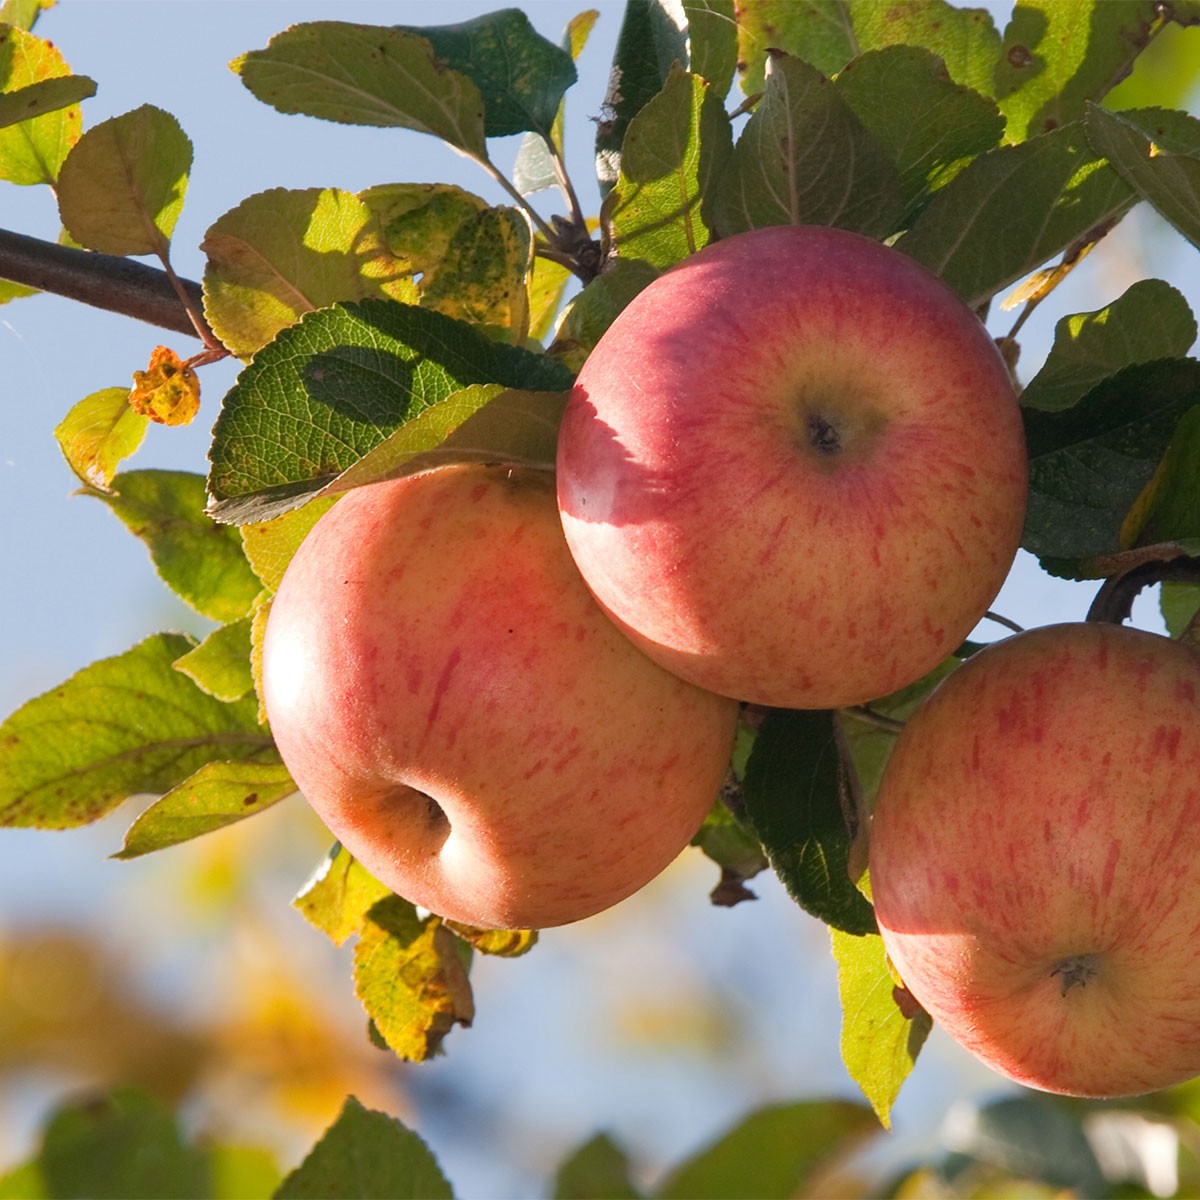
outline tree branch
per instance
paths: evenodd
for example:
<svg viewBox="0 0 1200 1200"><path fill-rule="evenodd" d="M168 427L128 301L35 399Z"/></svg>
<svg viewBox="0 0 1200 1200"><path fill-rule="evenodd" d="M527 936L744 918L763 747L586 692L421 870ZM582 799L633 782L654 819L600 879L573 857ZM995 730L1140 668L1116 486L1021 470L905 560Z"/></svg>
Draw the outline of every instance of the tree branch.
<svg viewBox="0 0 1200 1200"><path fill-rule="evenodd" d="M194 337L198 333L165 271L130 259L81 250L0 229L0 278L48 292ZM198 282L179 280L192 299L196 312L202 312L202 291Z"/></svg>

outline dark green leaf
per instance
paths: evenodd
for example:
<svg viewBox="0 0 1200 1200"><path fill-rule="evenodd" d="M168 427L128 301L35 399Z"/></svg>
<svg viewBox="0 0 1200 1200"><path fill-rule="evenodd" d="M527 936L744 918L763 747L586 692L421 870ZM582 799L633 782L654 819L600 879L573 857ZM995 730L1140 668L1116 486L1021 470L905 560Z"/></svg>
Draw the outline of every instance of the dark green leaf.
<svg viewBox="0 0 1200 1200"><path fill-rule="evenodd" d="M812 1193L806 1185L814 1173L857 1148L880 1128L869 1108L846 1101L824 1100L767 1106L756 1111L687 1162L674 1170L654 1194L663 1200L784 1200Z"/></svg>
<svg viewBox="0 0 1200 1200"><path fill-rule="evenodd" d="M675 62L686 68L689 62L686 37L664 0L626 0L623 22L618 37L606 95L597 128L595 147L598 179L602 193L607 193L619 178L621 150L630 121L665 85Z"/></svg>
<svg viewBox="0 0 1200 1200"><path fill-rule="evenodd" d="M12 125L71 106L95 94L97 85L95 81L86 76L67 75L38 81L15 91L0 93L0 127Z"/></svg>
<svg viewBox="0 0 1200 1200"><path fill-rule="evenodd" d="M772 711L760 727L747 765L743 784L747 819L760 839L769 861L794 900L813 916L850 933L872 933L876 927L872 906L853 883L847 866L856 818L851 782L840 755L834 715L828 712Z"/></svg>
<svg viewBox="0 0 1200 1200"><path fill-rule="evenodd" d="M63 829L94 821L135 793L167 791L213 760L255 760L274 751L270 737L257 723L257 705L251 698L231 705L217 701L198 688L173 665L194 643L183 635L161 634L152 636L124 654L92 664L55 689L26 703L0 726L0 825Z"/></svg>
<svg viewBox="0 0 1200 1200"><path fill-rule="evenodd" d="M643 260L663 270L705 246L711 238L708 202L724 172L732 150L732 127L722 104L703 80L678 68L673 70L664 89L631 120L623 146L620 177L604 206L619 257Z"/></svg>
<svg viewBox="0 0 1200 1200"><path fill-rule="evenodd" d="M935 195L896 246L946 280L972 307L979 307L1000 291L1067 248L1087 240L1089 234L1119 219L1135 202L1134 192L1090 148L1078 123L1014 146L1002 146L978 157Z"/></svg>
<svg viewBox="0 0 1200 1200"><path fill-rule="evenodd" d="M632 1183L630 1161L624 1150L606 1133L598 1133L577 1149L561 1164L556 1173L553 1195L555 1200L641 1200L642 1194Z"/></svg>
<svg viewBox="0 0 1200 1200"><path fill-rule="evenodd" d="M240 523L267 520L303 503L407 422L469 384L488 383L540 391L564 391L572 382L570 371L550 357L492 341L470 325L425 309L382 301L368 301L313 312L283 332L258 355L226 397L214 430L209 486L218 519Z"/></svg>
<svg viewBox="0 0 1200 1200"><path fill-rule="evenodd" d="M1128 73L1135 58L1150 41L1152 28L1159 23L1155 0L1020 0L1004 33L1002 48L995 72L996 95L1007 121L1007 140L1019 142L1082 118L1087 101L1098 101Z"/></svg>
<svg viewBox="0 0 1200 1200"><path fill-rule="evenodd" d="M708 82L714 96L722 102L728 93L737 69L738 57L738 27L734 0L683 0L684 10L688 20L688 45L691 71Z"/></svg>
<svg viewBox="0 0 1200 1200"><path fill-rule="evenodd" d="M325 1200L337 1196L354 1197L358 1200L453 1200L453 1192L431 1152L416 1134L385 1113L366 1109L355 1097L349 1097L336 1121L319 1140L298 1168L286 1177L275 1194L275 1200Z"/></svg>
<svg viewBox="0 0 1200 1200"><path fill-rule="evenodd" d="M739 137L712 211L721 236L770 225L791 224L834 225L877 238L893 231L901 215L900 179L883 148L864 127L827 78L803 61L781 54L770 59L765 94Z"/></svg>
<svg viewBox="0 0 1200 1200"><path fill-rule="evenodd" d="M1071 409L1055 412L1025 411L1030 463L1030 497L1023 540L1024 547L1042 558L1077 560L1121 549L1121 529L1132 506L1151 479L1183 415L1200 401L1200 361L1172 359L1132 366L1099 384Z"/></svg>
<svg viewBox="0 0 1200 1200"><path fill-rule="evenodd" d="M894 46L866 53L848 64L836 79L836 89L866 129L884 149L899 172L903 210L909 215L931 191L946 183L969 159L998 145L1005 123L991 100L952 81L940 59L928 51L909 46Z"/></svg>
<svg viewBox="0 0 1200 1200"><path fill-rule="evenodd" d="M146 543L158 574L168 586L197 611L217 621L230 621L247 614L261 588L245 557L237 531L218 525L204 511L206 496L204 477L186 472L149 469L123 472L114 477L110 492L88 492L108 505L134 535Z"/></svg>
<svg viewBox="0 0 1200 1200"><path fill-rule="evenodd" d="M482 96L485 112L484 134L490 138L530 131L549 136L563 95L577 78L571 54L538 34L525 14L517 9L504 9L456 25L395 28L429 40L439 63L472 80Z"/></svg>
<svg viewBox="0 0 1200 1200"><path fill-rule="evenodd" d="M1087 135L1095 150L1104 155L1124 180L1195 246L1200 247L1200 120L1174 110L1146 109L1114 115L1094 105L1089 106L1086 119Z"/></svg>
<svg viewBox="0 0 1200 1200"><path fill-rule="evenodd" d="M1071 407L1101 381L1132 364L1185 356L1197 337L1197 323L1184 296L1170 285L1158 279L1139 280L1115 301L1096 311L1064 316L1056 325L1054 343L1042 367L1021 394L1021 404L1029 409L1059 410Z"/></svg>
<svg viewBox="0 0 1200 1200"><path fill-rule="evenodd" d="M1148 544L1184 541L1200 537L1200 395L1196 405L1182 416L1154 475L1125 521L1122 530L1122 540L1127 543Z"/></svg>
<svg viewBox="0 0 1200 1200"><path fill-rule="evenodd" d="M342 123L405 128L434 135L478 159L486 159L484 103L476 83L464 75L443 66L427 38L399 29L331 21L298 24L273 37L265 49L249 52L231 64L249 90L261 100L286 113L300 113Z"/></svg>

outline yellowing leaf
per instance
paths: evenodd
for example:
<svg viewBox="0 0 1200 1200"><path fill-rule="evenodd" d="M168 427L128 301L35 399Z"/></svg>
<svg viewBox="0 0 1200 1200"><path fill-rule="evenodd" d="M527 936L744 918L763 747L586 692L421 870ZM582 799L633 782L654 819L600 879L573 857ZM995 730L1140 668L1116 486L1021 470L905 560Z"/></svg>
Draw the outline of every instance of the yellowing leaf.
<svg viewBox="0 0 1200 1200"><path fill-rule="evenodd" d="M121 461L133 454L142 442L147 425L147 418L131 408L129 389L114 387L98 391L78 402L55 429L55 436L68 463L82 482L102 490L108 490Z"/></svg>
<svg viewBox="0 0 1200 1200"><path fill-rule="evenodd" d="M152 354L147 371L134 371L135 386L129 397L129 402L134 411L159 424L174 426L190 424L198 412L200 400L200 385L194 370L182 362L174 351L159 345Z"/></svg>
<svg viewBox="0 0 1200 1200"><path fill-rule="evenodd" d="M313 875L293 901L293 905L312 924L327 935L336 945L340 945L359 932L373 906L391 895L390 890L377 880L340 844L335 844Z"/></svg>
<svg viewBox="0 0 1200 1200"><path fill-rule="evenodd" d="M82 115L76 103L0 129L0 180L26 185L54 183L70 150L79 139L82 128ZM19 28L0 24L0 93L12 93L44 81L70 75L70 70L56 46Z"/></svg>
<svg viewBox="0 0 1200 1200"><path fill-rule="evenodd" d="M480 953L502 957L519 957L531 950L538 940L538 930L504 930L482 929L454 922L446 921L445 926Z"/></svg>
<svg viewBox="0 0 1200 1200"><path fill-rule="evenodd" d="M239 529L245 555L253 571L263 585L273 591L277 589L289 562L306 535L319 518L334 503L333 499L318 498L310 501L301 507L269 521L242 525Z"/></svg>

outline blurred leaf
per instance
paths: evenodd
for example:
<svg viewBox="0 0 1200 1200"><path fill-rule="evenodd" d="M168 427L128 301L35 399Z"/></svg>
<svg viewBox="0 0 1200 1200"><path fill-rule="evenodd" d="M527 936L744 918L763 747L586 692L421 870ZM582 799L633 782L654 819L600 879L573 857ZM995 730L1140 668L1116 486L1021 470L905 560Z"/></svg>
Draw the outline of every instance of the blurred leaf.
<svg viewBox="0 0 1200 1200"><path fill-rule="evenodd" d="M155 255L166 259L170 239L183 205L192 158L192 145L174 115L148 104L95 126L85 132L64 163L56 187L62 224L82 247L113 255Z"/></svg>
<svg viewBox="0 0 1200 1200"><path fill-rule="evenodd" d="M1178 541L1200 537L1200 392L1195 406L1183 415L1157 468L1124 521L1121 532L1121 541L1124 546Z"/></svg>
<svg viewBox="0 0 1200 1200"><path fill-rule="evenodd" d="M394 28L429 40L440 65L473 80L482 97L485 111L484 133L488 138L530 131L549 136L565 90L576 81L576 71L571 54L538 34L523 11L510 7L454 25Z"/></svg>
<svg viewBox="0 0 1200 1200"><path fill-rule="evenodd" d="M134 387L128 396L128 403L134 412L156 423L168 426L189 425L199 411L200 389L199 381L193 368L185 364L174 351L159 345L152 353L147 370L133 372Z"/></svg>
<svg viewBox="0 0 1200 1200"><path fill-rule="evenodd" d="M1133 504L1152 477L1183 415L1200 401L1200 361L1169 359L1131 366L1098 384L1075 407L1059 412L1025 411L1025 422L1030 461L1030 497L1022 546L1042 558L1076 560L1120 549L1120 529Z"/></svg>
<svg viewBox="0 0 1200 1200"><path fill-rule="evenodd" d="M773 710L760 726L747 766L743 786L747 818L761 841L769 862L796 903L826 923L854 934L872 932L876 927L873 908L852 881L847 863L853 836L847 822L853 819L854 801L839 748L833 713Z"/></svg>
<svg viewBox="0 0 1200 1200"><path fill-rule="evenodd" d="M212 1200L268 1200L273 1197L282 1176L272 1153L252 1146L205 1145L205 1150L209 1159Z"/></svg>
<svg viewBox="0 0 1200 1200"><path fill-rule="evenodd" d="M643 1194L634 1186L631 1177L631 1164L625 1151L606 1133L598 1133L570 1154L559 1167L555 1175L553 1200L641 1200Z"/></svg>
<svg viewBox="0 0 1200 1200"><path fill-rule="evenodd" d="M59 111L94 95L97 89L95 81L85 76L67 75L36 82L18 90L0 93L0 128L16 124L44 114Z"/></svg>
<svg viewBox="0 0 1200 1200"><path fill-rule="evenodd" d="M708 1147L673 1171L653 1194L661 1200L742 1200L751 1195L757 1200L790 1200L794 1196L808 1194L806 1183L816 1171L856 1148L879 1129L870 1109L847 1101L825 1100L766 1106L750 1115Z"/></svg>
<svg viewBox="0 0 1200 1200"><path fill-rule="evenodd" d="M559 391L571 386L571 373L550 357L489 340L472 326L424 309L381 301L366 301L309 314L256 355L227 396L214 430L209 490L215 502L212 510L222 521L263 521L299 506L412 418L471 383L497 383L520 389Z"/></svg>
<svg viewBox="0 0 1200 1200"><path fill-rule="evenodd" d="M1123 216L1136 199L1127 184L1090 149L1078 123L1016 145L1002 146L979 156L937 193L896 246L943 278L973 307L980 307L998 292L1062 251Z"/></svg>
<svg viewBox="0 0 1200 1200"><path fill-rule="evenodd" d="M293 906L299 910L312 925L324 933L337 945L342 945L362 928L368 913L374 905L392 895L391 891L377 880L340 844L335 844L293 901Z"/></svg>
<svg viewBox="0 0 1200 1200"><path fill-rule="evenodd" d="M1194 246L1200 247L1200 120L1178 111L1159 109L1145 109L1127 113L1113 114L1090 104L1086 120L1087 136L1092 146L1106 157L1122 178L1142 196Z"/></svg>
<svg viewBox="0 0 1200 1200"><path fill-rule="evenodd" d="M172 665L195 643L181 635L158 633L121 655L92 663L55 689L27 702L0 726L0 825L45 828L69 828L98 819L135 792L164 793L210 761L256 759L272 749L271 739L257 723L256 704L250 700L226 705L205 694Z"/></svg>
<svg viewBox="0 0 1200 1200"><path fill-rule="evenodd" d="M1161 585L1160 594L1160 610L1169 635L1178 638L1184 631L1200 609L1200 584L1172 583L1168 582Z"/></svg>
<svg viewBox="0 0 1200 1200"><path fill-rule="evenodd" d="M263 752L261 759L238 762L209 762L141 813L127 831L122 848L112 857L126 860L182 843L255 815L296 792L296 785L272 748Z"/></svg>
<svg viewBox="0 0 1200 1200"><path fill-rule="evenodd" d="M905 214L911 213L930 192L943 185L970 159L998 145L1005 123L991 100L952 81L942 61L927 50L906 46L894 46L864 54L850 62L837 77L836 89L866 129L884 149L899 172L902 204Z"/></svg>
<svg viewBox="0 0 1200 1200"><path fill-rule="evenodd" d="M272 38L265 49L248 52L231 64L249 90L259 99L286 113L300 113L342 123L405 128L437 136L476 159L486 159L484 103L477 85L466 76L441 64L428 38L401 29L330 21L297 24Z"/></svg>
<svg viewBox="0 0 1200 1200"><path fill-rule="evenodd" d="M246 524L239 528L245 555L252 569L263 585L272 591L277 590L289 562L305 536L320 517L334 503L332 498L320 498L309 501L301 507L266 522Z"/></svg>
<svg viewBox="0 0 1200 1200"><path fill-rule="evenodd" d="M688 23L688 45L691 72L707 81L712 95L719 101L724 101L736 73L738 61L738 26L734 0L682 0Z"/></svg>
<svg viewBox="0 0 1200 1200"><path fill-rule="evenodd" d="M58 0L4 0L0 5L0 24L7 24L26 30L32 29L43 10L52 7Z"/></svg>
<svg viewBox="0 0 1200 1200"><path fill-rule="evenodd" d="M418 1135L387 1114L365 1108L351 1095L334 1122L301 1163L282 1183L275 1193L275 1200L325 1200L337 1196L351 1196L359 1200L453 1200L453 1193L435 1158Z"/></svg>
<svg viewBox="0 0 1200 1200"><path fill-rule="evenodd" d="M412 904L396 895L377 901L367 913L354 950L355 991L386 1044L404 1061L421 1062L439 1053L442 1041L456 1023L469 1026L474 1018L474 1004L460 943L436 915L421 919Z"/></svg>
<svg viewBox="0 0 1200 1200"><path fill-rule="evenodd" d="M1111 111L1155 105L1184 109L1197 80L1197 71L1200 65L1195 52L1196 35L1183 27L1199 10L1173 5L1171 11L1173 19L1136 58L1132 72L1107 94L1103 104Z"/></svg>
<svg viewBox="0 0 1200 1200"><path fill-rule="evenodd" d="M0 179L21 185L52 184L56 181L63 163L71 149L79 139L82 128L82 117L78 106L72 105L0 129ZM70 70L55 45L20 28L0 25L0 95L17 92L32 85L70 76Z"/></svg>
<svg viewBox="0 0 1200 1200"><path fill-rule="evenodd" d="M529 323L528 336L532 341L542 342L552 331L566 290L572 278L569 268L538 255L534 260L528 285L529 293Z"/></svg>
<svg viewBox="0 0 1200 1200"><path fill-rule="evenodd" d="M66 460L81 482L99 489L106 489L111 485L119 463L134 453L142 443L148 422L147 418L131 409L128 388L115 387L100 390L77 402L55 429L55 436Z"/></svg>
<svg viewBox="0 0 1200 1200"><path fill-rule="evenodd" d="M933 1025L930 1016L906 993L907 1014L898 1003L896 982L890 971L882 938L875 934L855 936L833 928L831 932L833 955L837 964L842 1020L841 1055L849 1074L867 1098L880 1122L890 1129L890 1111Z"/></svg>
<svg viewBox="0 0 1200 1200"><path fill-rule="evenodd" d="M658 276L659 272L643 259L615 259L574 298L564 314L550 352L572 371L577 371L612 322L634 297Z"/></svg>
<svg viewBox="0 0 1200 1200"><path fill-rule="evenodd" d="M1158 279L1144 279L1133 284L1118 298L1099 310L1062 317L1056 325L1053 346L1042 367L1021 393L1021 405L1028 409L1059 410L1071 407L1106 378L1135 363L1185 356L1197 337L1197 323L1185 298L1172 286Z"/></svg>
<svg viewBox="0 0 1200 1200"><path fill-rule="evenodd" d="M1134 60L1150 41L1152 27L1158 23L1157 0L1020 0L1005 30L995 73L996 95L1007 121L1007 139L1015 143L1083 118L1086 102L1100 100L1130 69Z"/></svg>
<svg viewBox="0 0 1200 1200"><path fill-rule="evenodd" d="M174 665L206 692L223 701L229 702L239 699L254 689L254 684L250 665L251 641L251 619L248 615L223 625L209 634L194 648L186 653Z"/></svg>
<svg viewBox="0 0 1200 1200"><path fill-rule="evenodd" d="M414 303L419 295L411 277L412 265L389 248L376 215L365 200L343 190L314 188L299 190L276 188L250 196L211 224L200 247L208 257L204 274L205 314L216 335L234 353L247 358L306 313L339 302L379 296Z"/></svg>
<svg viewBox="0 0 1200 1200"><path fill-rule="evenodd" d="M158 574L171 589L198 612L222 623L246 615L262 587L245 559L238 531L219 525L204 513L206 494L203 476L186 472L148 469L122 472L114 476L112 491L90 493L110 507L129 530L146 544Z"/></svg>
<svg viewBox="0 0 1200 1200"><path fill-rule="evenodd" d="M664 88L675 62L686 68L689 60L686 36L678 21L684 10L670 6L667 0L626 0L622 24L618 35L608 86L597 127L595 146L597 179L604 196L619 179L622 149L629 122Z"/></svg>
<svg viewBox="0 0 1200 1200"><path fill-rule="evenodd" d="M778 53L769 60L765 93L739 137L712 208L715 224L722 236L770 225L791 224L834 225L877 238L893 232L901 215L900 179L884 150L861 123L827 78L799 59Z"/></svg>
<svg viewBox="0 0 1200 1200"><path fill-rule="evenodd" d="M711 237L708 205L732 153L732 127L720 100L703 80L676 67L662 90L630 121L623 145L619 178L605 203L606 219L611 222L617 254L622 258L643 260L663 270L707 245Z"/></svg>

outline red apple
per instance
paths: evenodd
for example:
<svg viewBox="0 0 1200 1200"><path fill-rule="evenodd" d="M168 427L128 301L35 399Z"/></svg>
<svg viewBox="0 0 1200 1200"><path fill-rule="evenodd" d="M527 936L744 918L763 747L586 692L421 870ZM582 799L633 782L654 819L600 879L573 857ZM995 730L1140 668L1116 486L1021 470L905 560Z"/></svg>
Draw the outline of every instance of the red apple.
<svg viewBox="0 0 1200 1200"><path fill-rule="evenodd" d="M481 927L546 927L589 916L628 896L665 868L691 839L717 796L730 756L737 705L677 679L638 652L601 613L577 574L561 534L551 476L544 472L463 465L360 488L345 495L314 527L291 562L272 604L263 651L263 690L273 735L298 786L335 835L384 885L442 916Z"/></svg>
<svg viewBox="0 0 1200 1200"><path fill-rule="evenodd" d="M1018 545L1026 496L1026 452L1013 384L994 342L973 313L939 280L907 257L866 238L832 228L785 226L745 233L709 246L653 282L622 312L587 359L566 409L558 449L559 504L570 551L601 606L653 659L702 687L758 704L802 708L837 707L889 693L919 678L957 646L977 623L1005 579Z"/></svg>
<svg viewBox="0 0 1200 1200"><path fill-rule="evenodd" d="M1182 643L1127 627L1082 623L1044 627L1006 640L977 654L939 686L907 723L884 773L870 832L870 875L879 926L889 955L906 986L947 1032L995 1070L1027 1086L1074 1095L1119 1097L1159 1089L1200 1074L1200 655Z"/></svg>

